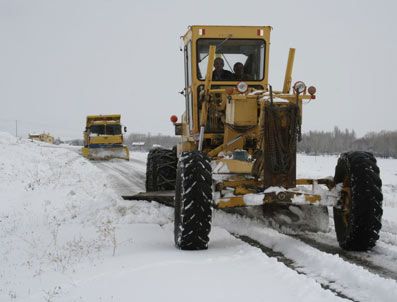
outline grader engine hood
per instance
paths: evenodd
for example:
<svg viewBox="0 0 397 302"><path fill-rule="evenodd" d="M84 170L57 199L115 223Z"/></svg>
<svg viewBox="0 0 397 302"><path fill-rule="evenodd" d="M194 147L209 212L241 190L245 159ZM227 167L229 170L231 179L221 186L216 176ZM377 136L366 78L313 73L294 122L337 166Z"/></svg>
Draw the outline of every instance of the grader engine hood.
<svg viewBox="0 0 397 302"><path fill-rule="evenodd" d="M257 102L256 98L249 98L244 95L234 95L227 100L226 107L226 124L234 126L256 126L258 121L257 120Z"/></svg>

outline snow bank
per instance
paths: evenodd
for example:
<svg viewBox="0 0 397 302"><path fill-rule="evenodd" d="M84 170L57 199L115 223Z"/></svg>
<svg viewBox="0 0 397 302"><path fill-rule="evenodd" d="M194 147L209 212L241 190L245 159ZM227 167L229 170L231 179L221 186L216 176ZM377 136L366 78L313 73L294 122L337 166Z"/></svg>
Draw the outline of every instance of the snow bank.
<svg viewBox="0 0 397 302"><path fill-rule="evenodd" d="M11 135L11 134L3 132L0 132L0 145L7 144L14 144L19 140L16 137Z"/></svg>
<svg viewBox="0 0 397 302"><path fill-rule="evenodd" d="M0 246L0 301L16 300L21 301L52 301L52 297L59 296L61 291L65 291L64 284L70 283L70 274L89 263L101 263L106 257L110 257L124 245L130 245L131 233L122 243L118 237L127 223L135 222L144 223L170 223L170 209L142 204L134 206L125 204L110 186L106 175L78 153L76 148L54 146L24 139L18 139L8 134L0 133L0 236L2 244Z"/></svg>

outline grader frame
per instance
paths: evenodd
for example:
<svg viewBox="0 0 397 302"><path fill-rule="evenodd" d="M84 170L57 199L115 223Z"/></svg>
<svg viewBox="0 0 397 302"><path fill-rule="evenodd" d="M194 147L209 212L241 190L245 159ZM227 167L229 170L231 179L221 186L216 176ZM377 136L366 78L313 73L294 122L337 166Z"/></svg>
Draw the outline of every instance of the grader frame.
<svg viewBox="0 0 397 302"><path fill-rule="evenodd" d="M316 223L314 230L328 231L328 205L334 208L335 229L340 246L345 249L356 250L366 250L374 247L381 227L382 207L381 181L375 157L367 152L348 152L341 155L335 170L335 177L316 179L296 179L297 142L301 137L302 101L316 99L316 89L312 86L308 88L300 80L291 87L295 49L290 48L282 91L273 90L268 80L269 52L271 26L191 26L183 37L185 66L185 87L183 91L186 103L185 110L179 123L176 116L170 116L175 126L175 134L181 136L181 141L174 150L158 149L151 150L148 155L146 179L146 192L124 198L164 201L175 207L175 245L181 249L199 250L207 248L211 226L212 207L257 218L269 218L281 225L287 224L312 230L311 223ZM230 70L223 70L225 61Z"/></svg>
<svg viewBox="0 0 397 302"><path fill-rule="evenodd" d="M176 129L181 129L182 142L177 146L178 154L194 150L203 151L211 158L226 165L229 173L237 175L250 175L253 168L252 162L244 162L226 158L220 158L219 154L231 152L237 149L244 149L253 157L255 152L262 149L266 151L272 146L266 144L268 138L263 136L260 142L262 128L269 126L264 120L267 108L272 107L296 109L296 126L300 129L302 112L302 101L315 99L315 93L309 94L306 88L299 93L291 91L292 73L295 54L295 49L291 48L289 52L283 87L282 91L273 91L269 84L268 77L270 34L272 28L268 26L261 27L205 26L191 26L188 31L183 37L185 48L185 67L186 79L185 86L186 108L191 110L190 117L187 112L183 115L181 123L175 123ZM235 88L239 81L212 81L212 67L217 54L217 45L209 45L206 75L204 79L198 78L199 60L199 39L206 39L210 40L216 38L221 40L219 48L228 47L227 42L232 46L232 41L257 40L262 41L264 62L263 67L263 77L256 80L243 81L250 87L246 92L242 93ZM219 207L228 207L245 206L244 195L275 186L287 188L295 188L297 183L302 184L323 183L325 180L296 180L296 144L290 151L290 166L287 173L271 173L270 160L258 160L264 164L261 184L255 179L240 178L236 180L227 180L227 184L218 183L217 187L225 187L234 188L234 197L221 198ZM223 133L206 131L211 107L215 107L216 112L225 117ZM291 192L286 194L281 192L280 197L286 196L285 202L297 195L303 195L307 201L314 202L320 200L321 196L313 193ZM277 202L277 197L264 197L264 202ZM191 52L189 59L189 47ZM285 123L287 118L283 116Z"/></svg>

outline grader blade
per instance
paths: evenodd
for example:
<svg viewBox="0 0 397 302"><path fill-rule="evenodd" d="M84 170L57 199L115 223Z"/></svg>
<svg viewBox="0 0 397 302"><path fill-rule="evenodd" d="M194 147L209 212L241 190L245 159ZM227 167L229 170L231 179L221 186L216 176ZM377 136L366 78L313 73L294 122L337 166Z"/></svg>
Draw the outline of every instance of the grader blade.
<svg viewBox="0 0 397 302"><path fill-rule="evenodd" d="M300 205L298 204L265 204L263 210L263 216L265 220L272 221L279 226L292 228L293 230L317 232L329 232L329 218L327 206L320 206L305 204Z"/></svg>
<svg viewBox="0 0 397 302"><path fill-rule="evenodd" d="M329 219L327 206L316 206L304 204L301 205L297 204L267 204L265 205L244 207L240 207L224 209L227 212L241 215L245 217L253 218L263 222L267 226L283 231L304 232L304 231L317 232L329 232Z"/></svg>
<svg viewBox="0 0 397 302"><path fill-rule="evenodd" d="M138 200L151 201L155 201L165 205L173 207L174 205L174 201L175 191L155 191L153 192L141 192L137 194L128 196L123 196L121 197L125 200Z"/></svg>

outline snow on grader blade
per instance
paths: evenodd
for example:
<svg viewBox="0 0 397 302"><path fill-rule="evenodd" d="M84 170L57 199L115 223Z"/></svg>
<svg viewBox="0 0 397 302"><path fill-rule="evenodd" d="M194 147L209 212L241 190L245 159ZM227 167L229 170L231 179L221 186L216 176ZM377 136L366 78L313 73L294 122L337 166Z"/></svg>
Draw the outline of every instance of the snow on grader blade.
<svg viewBox="0 0 397 302"><path fill-rule="evenodd" d="M184 92L186 108L180 123L175 115L170 117L175 127L175 134L182 136L176 150L153 150L148 154L146 187L148 195L140 194L140 199L157 197L160 202L165 197L155 191L175 190L174 206L175 210L174 236L176 246L181 249L198 250L207 248L211 227L212 207L273 222L278 225L301 229L328 231L328 207L333 206L335 227L340 247L351 250L367 250L375 245L381 227L382 203L381 181L375 159L372 154L365 152L351 152L342 154L335 169L335 176L321 179L296 179L296 162L297 142L301 139L302 105L304 100L310 101L316 99L316 89L312 86L308 88L302 81L295 82L291 91L292 73L295 49L290 48L282 91L273 90L268 77L269 66L270 26L191 26L183 37L185 66L185 87Z"/></svg>
<svg viewBox="0 0 397 302"><path fill-rule="evenodd" d="M123 145L123 141L122 126L120 122L121 116L116 114L112 115L93 115L87 116L86 124L86 128L84 132L84 146L82 149L82 155L91 160L99 160L122 159L129 160L129 151L127 147ZM126 127L124 127L124 132L126 132Z"/></svg>

